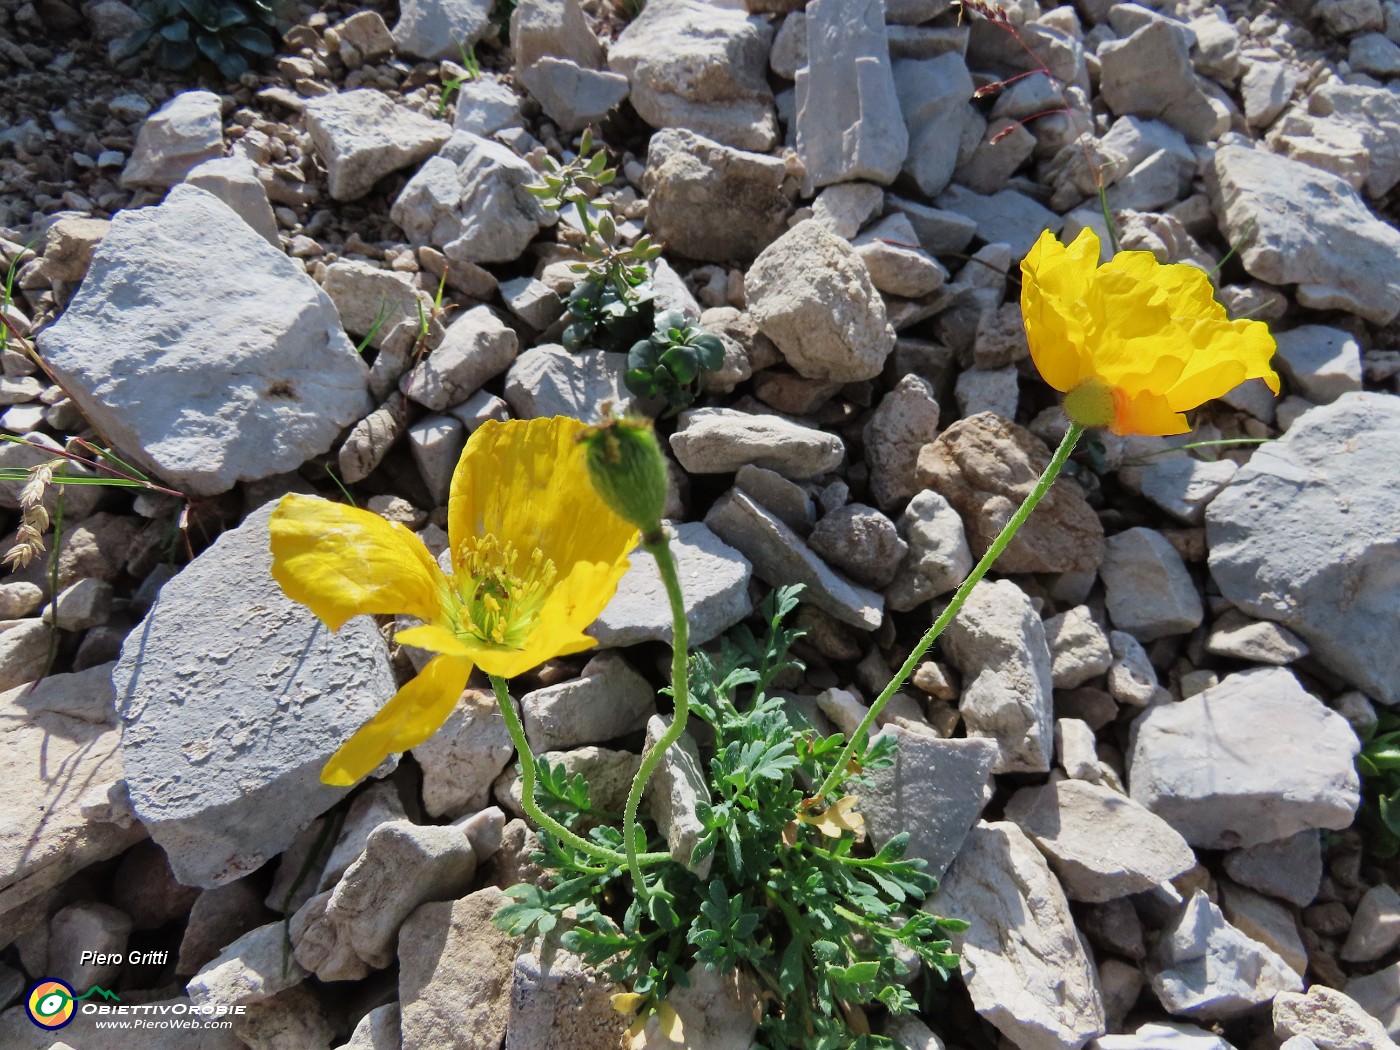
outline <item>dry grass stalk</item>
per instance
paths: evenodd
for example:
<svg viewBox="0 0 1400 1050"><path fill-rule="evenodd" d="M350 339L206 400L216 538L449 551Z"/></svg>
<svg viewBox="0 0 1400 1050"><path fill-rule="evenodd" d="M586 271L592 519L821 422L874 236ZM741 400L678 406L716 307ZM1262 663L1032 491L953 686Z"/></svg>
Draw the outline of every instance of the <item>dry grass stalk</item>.
<svg viewBox="0 0 1400 1050"><path fill-rule="evenodd" d="M27 567L34 558L45 551L43 537L50 525L50 518L43 502L52 484L56 470L63 465L64 460L56 459L30 468L29 477L19 495L19 503L22 516L16 535L16 542L0 561L9 566L12 571Z"/></svg>

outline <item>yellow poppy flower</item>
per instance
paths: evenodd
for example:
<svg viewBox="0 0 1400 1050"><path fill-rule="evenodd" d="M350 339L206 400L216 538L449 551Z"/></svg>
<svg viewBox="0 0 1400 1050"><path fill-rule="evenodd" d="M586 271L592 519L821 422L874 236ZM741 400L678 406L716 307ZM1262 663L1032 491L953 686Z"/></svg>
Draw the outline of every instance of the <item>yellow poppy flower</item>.
<svg viewBox="0 0 1400 1050"><path fill-rule="evenodd" d="M454 708L474 665L500 678L512 678L554 657L579 652L597 644L584 632L612 597L638 536L635 528L618 517L593 490L579 436L587 428L575 419L559 418L484 423L469 440L452 478L448 508L448 531L453 571L447 575L412 531L370 512L295 493L284 497L271 517L272 574L289 598L306 606L333 631L358 614L411 614L425 623L397 633L396 641L438 654L334 754L321 773L324 783L345 786L355 783L391 754L407 750L427 740Z"/></svg>
<svg viewBox="0 0 1400 1050"><path fill-rule="evenodd" d="M1118 434L1167 435L1190 431L1183 412L1226 393L1247 379L1262 378L1277 395L1280 381L1269 363L1276 346L1264 322L1228 319L1205 273L1185 264L1161 264L1148 252L1122 252L1100 267L1100 240L1087 228L1068 247L1046 230L1022 262L1022 313L1033 360L1046 382L1065 395L1065 411L1073 421L1089 427L1108 427Z"/></svg>

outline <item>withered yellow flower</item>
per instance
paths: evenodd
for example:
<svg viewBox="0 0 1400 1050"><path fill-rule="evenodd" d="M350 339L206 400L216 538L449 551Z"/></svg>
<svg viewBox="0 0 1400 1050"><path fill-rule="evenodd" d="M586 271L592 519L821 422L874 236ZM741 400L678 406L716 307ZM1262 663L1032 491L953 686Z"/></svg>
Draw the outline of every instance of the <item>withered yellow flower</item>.
<svg viewBox="0 0 1400 1050"><path fill-rule="evenodd" d="M1046 230L1022 262L1022 312L1031 354L1040 373L1053 388L1065 394L1065 414L1086 427L1108 427L1117 434L1172 435L1191 429L1182 413L1227 392L1249 379L1262 378L1277 395L1280 381L1269 363L1276 346L1264 322L1228 319L1205 273L1186 264L1160 264L1149 252L1125 251L1099 266L1100 242L1087 228L1067 247Z"/></svg>
<svg viewBox="0 0 1400 1050"><path fill-rule="evenodd" d="M333 755L321 773L323 782L341 786L356 783L389 755L416 747L438 729L455 706L474 665L501 678L512 678L554 657L579 652L597 644L584 632L613 596L638 533L603 503L591 484L579 436L586 428L575 419L559 418L485 423L470 438L452 478L447 517L452 573L444 574L417 535L370 512L295 493L284 497L271 517L272 574L289 598L306 606L333 631L360 614L408 614L425 622L395 635L398 642L438 654Z"/></svg>

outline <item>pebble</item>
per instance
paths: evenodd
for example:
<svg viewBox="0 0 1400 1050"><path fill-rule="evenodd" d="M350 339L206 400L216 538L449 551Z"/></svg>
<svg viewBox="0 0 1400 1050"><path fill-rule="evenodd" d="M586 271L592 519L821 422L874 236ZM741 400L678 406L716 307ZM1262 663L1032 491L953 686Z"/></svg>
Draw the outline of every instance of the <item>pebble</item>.
<svg viewBox="0 0 1400 1050"><path fill-rule="evenodd" d="M917 462L920 449L937 438L940 410L934 385L919 375L907 374L882 399L863 429L865 461L869 469L871 491L877 505L888 512L915 495L919 488L916 478Z"/></svg>
<svg viewBox="0 0 1400 1050"><path fill-rule="evenodd" d="M1207 652L1216 655L1263 664L1282 666L1295 662L1310 653L1308 647L1287 629L1268 621L1253 620L1235 610L1228 610L1214 621L1206 643Z"/></svg>
<svg viewBox="0 0 1400 1050"><path fill-rule="evenodd" d="M910 546L899 536L895 523L873 508L859 504L850 504L836 509L819 520L808 539L811 549L833 566L861 584L877 589L883 588L893 580Z"/></svg>
<svg viewBox="0 0 1400 1050"><path fill-rule="evenodd" d="M492 786L514 754L514 747L493 694L488 690L467 689L440 729L412 751L423 773L422 797L424 808L431 817L453 819L482 810L488 804Z"/></svg>
<svg viewBox="0 0 1400 1050"><path fill-rule="evenodd" d="M1070 689L1081 685L1107 671L1114 661L1107 635L1094 620L1090 608L1080 605L1044 621L1045 635L1052 654L1052 676L1054 689Z"/></svg>
<svg viewBox="0 0 1400 1050"><path fill-rule="evenodd" d="M602 743L641 729L655 712L655 699L652 686L617 653L602 653L585 664L579 678L556 684L526 694L519 700L526 735L534 752L565 750L582 745Z"/></svg>
<svg viewBox="0 0 1400 1050"><path fill-rule="evenodd" d="M975 86L962 53L952 52L925 59L906 58L893 63L893 76L900 110L907 130L908 142L907 156L903 159L903 170L927 197L932 198L946 188L957 166L960 142L966 127L977 118L971 102Z"/></svg>
<svg viewBox="0 0 1400 1050"><path fill-rule="evenodd" d="M1343 992L1315 983L1305 995L1300 992L1282 992L1274 1000L1272 1008L1274 1035L1280 1039L1308 1038L1320 1048L1331 1050L1392 1050L1396 1045L1378 1019L1370 1015L1355 1001Z"/></svg>
<svg viewBox="0 0 1400 1050"><path fill-rule="evenodd" d="M400 8L400 17L391 30L394 49L408 56L426 59L456 59L460 57L460 49L468 48L484 38L491 30L492 1L486 0L404 0Z"/></svg>
<svg viewBox="0 0 1400 1050"><path fill-rule="evenodd" d="M1373 962L1382 958L1400 944L1400 896L1391 886L1380 884L1369 888L1359 902L1346 940L1339 953L1341 960L1349 962Z"/></svg>
<svg viewBox="0 0 1400 1050"><path fill-rule="evenodd" d="M1104 584L1107 612L1115 627L1144 642L1191 631L1203 622L1204 610L1200 597L1180 555L1161 533L1148 528L1138 527L1114 535L1107 540L1105 556L1099 570Z"/></svg>
<svg viewBox="0 0 1400 1050"><path fill-rule="evenodd" d="M845 455L844 443L834 435L775 416L752 414L733 409L717 408L700 408L681 413L677 429L670 439L670 446L681 466L691 473L734 473L746 465L768 468L786 477L799 480L817 477L830 472L840 465Z"/></svg>
<svg viewBox="0 0 1400 1050"><path fill-rule="evenodd" d="M1288 381L1291 389L1315 404L1329 404L1346 392L1362 390L1361 350L1355 339L1345 330L1322 325L1304 325L1275 335L1278 350L1276 357L1278 369Z"/></svg>
<svg viewBox="0 0 1400 1050"><path fill-rule="evenodd" d="M177 94L141 125L131 157L121 174L120 181L124 188L143 187L163 190L179 183L196 164L223 155L224 145L220 98L212 92L197 90Z"/></svg>
<svg viewBox="0 0 1400 1050"><path fill-rule="evenodd" d="M1224 858L1224 870L1236 882L1301 907L1309 905L1317 896L1323 874L1323 863L1320 833L1315 830L1305 830L1282 839L1228 852Z"/></svg>

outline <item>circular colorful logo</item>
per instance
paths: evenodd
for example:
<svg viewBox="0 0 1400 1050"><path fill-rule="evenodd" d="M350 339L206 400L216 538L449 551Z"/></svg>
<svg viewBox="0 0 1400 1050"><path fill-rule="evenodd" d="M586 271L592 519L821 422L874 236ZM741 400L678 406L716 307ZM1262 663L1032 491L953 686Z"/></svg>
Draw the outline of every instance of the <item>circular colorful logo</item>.
<svg viewBox="0 0 1400 1050"><path fill-rule="evenodd" d="M30 1020L42 1029L51 1030L62 1028L71 1022L75 1013L75 993L67 983L56 979L43 979L30 989L26 1001L26 1011Z"/></svg>

